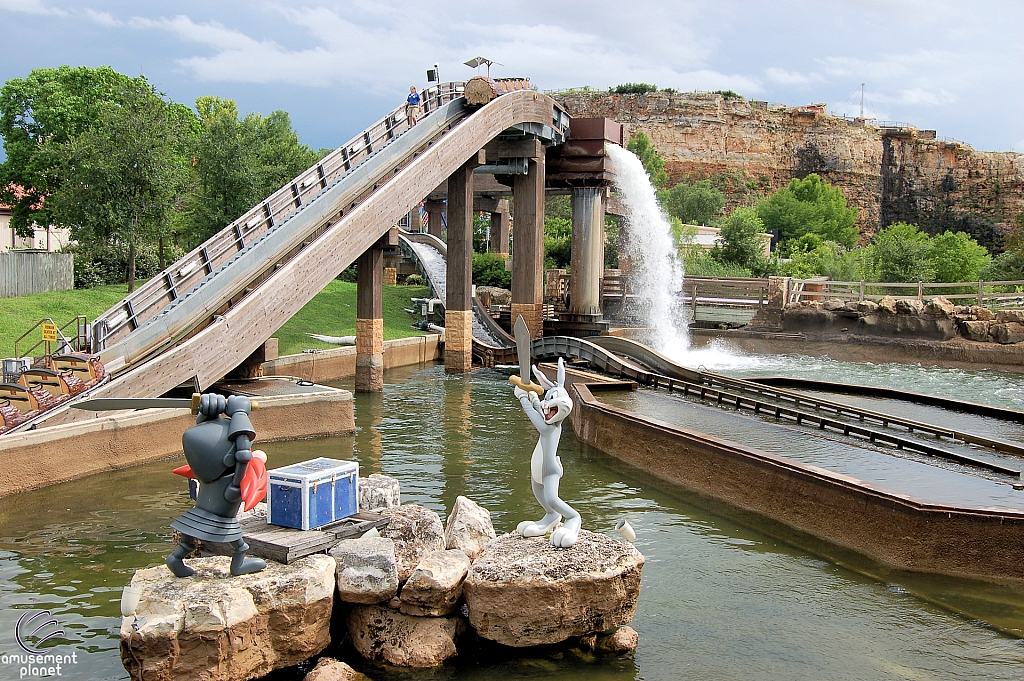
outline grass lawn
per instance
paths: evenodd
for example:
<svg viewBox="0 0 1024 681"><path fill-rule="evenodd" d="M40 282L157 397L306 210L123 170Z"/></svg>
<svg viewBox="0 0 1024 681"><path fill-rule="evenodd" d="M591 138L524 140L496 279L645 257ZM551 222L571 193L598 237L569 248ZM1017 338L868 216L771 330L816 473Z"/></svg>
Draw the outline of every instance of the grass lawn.
<svg viewBox="0 0 1024 681"><path fill-rule="evenodd" d="M91 321L124 298L128 292L125 283L67 291L49 292L11 298L0 298L0 357L14 357L14 341L44 318L49 317L60 327L79 314L84 315ZM27 350L40 336L37 330L32 341L19 346L22 351Z"/></svg>
<svg viewBox="0 0 1024 681"><path fill-rule="evenodd" d="M279 340L279 351L281 355L298 353L307 348L329 348L338 347L305 336L306 332L334 336L356 335L356 284L334 280L329 285L299 311L274 334ZM384 286L383 295L384 340L424 335L410 325L420 318L405 313L404 308L412 308L410 297L429 297L429 286Z"/></svg>
<svg viewBox="0 0 1024 681"><path fill-rule="evenodd" d="M91 288L0 299L0 357L14 357L14 341L42 318L49 317L60 326L79 314L86 315L90 321L126 296L126 285L118 284ZM334 280L319 294L305 306L274 335L280 339L280 354L295 354L307 348L325 348L336 347L307 337L306 332L335 336L354 335L356 314L356 284ZM410 325L417 320L402 309L411 306L410 297L428 297L429 287L403 286L385 286L383 298L385 340L414 336L423 334Z"/></svg>

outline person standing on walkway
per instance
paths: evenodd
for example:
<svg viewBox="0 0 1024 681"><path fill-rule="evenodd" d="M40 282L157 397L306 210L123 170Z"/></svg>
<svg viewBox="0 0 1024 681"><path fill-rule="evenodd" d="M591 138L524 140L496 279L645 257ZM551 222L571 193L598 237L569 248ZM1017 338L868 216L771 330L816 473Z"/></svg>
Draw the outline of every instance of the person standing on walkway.
<svg viewBox="0 0 1024 681"><path fill-rule="evenodd" d="M406 112L408 126L412 127L416 125L417 118L420 113L421 98L415 87L416 86L411 86L409 96L407 97Z"/></svg>

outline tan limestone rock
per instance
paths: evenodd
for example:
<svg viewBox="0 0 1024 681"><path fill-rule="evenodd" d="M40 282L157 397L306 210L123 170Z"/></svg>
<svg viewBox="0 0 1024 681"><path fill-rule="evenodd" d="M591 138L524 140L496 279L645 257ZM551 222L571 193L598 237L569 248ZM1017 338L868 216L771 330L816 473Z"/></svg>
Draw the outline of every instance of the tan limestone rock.
<svg viewBox="0 0 1024 681"><path fill-rule="evenodd" d="M879 310L879 305L873 301L869 300L857 301L857 311L862 313L871 314L875 313Z"/></svg>
<svg viewBox="0 0 1024 681"><path fill-rule="evenodd" d="M951 317L955 314L955 308L954 304L943 296L936 296L927 303L923 310L923 314Z"/></svg>
<svg viewBox="0 0 1024 681"><path fill-rule="evenodd" d="M1024 310L1016 309L1009 309L1007 310L1000 310L996 313L995 320L998 323L1013 323L1024 324Z"/></svg>
<svg viewBox="0 0 1024 681"><path fill-rule="evenodd" d="M304 677L303 681L371 681L367 676L357 671L347 664L338 660L326 657L320 659L314 668Z"/></svg>
<svg viewBox="0 0 1024 681"><path fill-rule="evenodd" d="M458 496L450 514L447 519L444 537L446 549L460 549L473 561L490 541L496 538L489 511L464 496Z"/></svg>
<svg viewBox="0 0 1024 681"><path fill-rule="evenodd" d="M437 513L419 505L404 505L397 507L385 509L380 514L390 519L389 525L380 530L380 535L394 540L399 583L403 583L407 580L421 560L434 551L444 550L444 528Z"/></svg>
<svg viewBox="0 0 1024 681"><path fill-rule="evenodd" d="M469 622L481 637L507 645L519 647L554 643L596 632L606 631L630 622L636 609L644 558L632 544L616 541L604 535L582 530L576 545L569 549L554 548L545 538L524 538L515 534L504 535L491 542L473 564L463 586L463 593L469 612Z"/></svg>
<svg viewBox="0 0 1024 681"><path fill-rule="evenodd" d="M327 555L311 555L288 565L270 562L265 570L251 575L230 576L228 556L187 560L196 573L189 578L177 578L163 565L136 571L131 584L143 590L135 615L144 618L138 632L133 632L131 617L123 619L121 629L121 658L132 679L147 681L168 681L193 678L208 681L233 681L263 676L276 669L292 666L321 652L330 642L329 626L332 612L336 561Z"/></svg>
<svg viewBox="0 0 1024 681"><path fill-rule="evenodd" d="M981 321L994 321L996 318L996 313L986 308L974 304L970 309L976 320Z"/></svg>
<svg viewBox="0 0 1024 681"><path fill-rule="evenodd" d="M638 633L632 628L628 626L620 627L611 634L598 637L595 648L597 652L616 654L622 654L634 652L638 644Z"/></svg>
<svg viewBox="0 0 1024 681"><path fill-rule="evenodd" d="M896 300L893 296L886 295L879 300L878 305L878 311L882 313L891 314L896 314Z"/></svg>
<svg viewBox="0 0 1024 681"><path fill-rule="evenodd" d="M827 311L833 312L837 311L842 310L846 307L846 303L840 299L836 298L829 298L824 301L823 308Z"/></svg>
<svg viewBox="0 0 1024 681"><path fill-rule="evenodd" d="M919 315L925 307L921 301L914 299L898 299L895 304L895 309L897 314L910 315Z"/></svg>
<svg viewBox="0 0 1024 681"><path fill-rule="evenodd" d="M401 603L400 608L403 613L418 616L443 616L451 613L462 594L462 585L471 564L469 557L461 550L454 549L442 551L435 551L421 561L403 586L400 596Z"/></svg>
<svg viewBox="0 0 1024 681"><path fill-rule="evenodd" d="M358 482L358 506L360 510L375 511L379 509L400 506L400 483L396 478L378 473L374 473L364 478L360 478Z"/></svg>
<svg viewBox="0 0 1024 681"><path fill-rule="evenodd" d="M438 666L457 653L455 643L460 630L460 622L457 618L409 616L383 606L354 606L348 616L348 631L355 648L364 658L397 666L423 668Z"/></svg>
<svg viewBox="0 0 1024 681"><path fill-rule="evenodd" d="M974 341L985 342L989 341L989 332L990 322L986 321L965 321L960 324L960 328L961 334L965 339Z"/></svg>
<svg viewBox="0 0 1024 681"><path fill-rule="evenodd" d="M383 537L363 537L342 541L328 552L337 562L336 578L337 592L340 600L347 602L369 604L387 601L397 594L399 584L394 541Z"/></svg>
<svg viewBox="0 0 1024 681"><path fill-rule="evenodd" d="M997 342L1003 344L1012 344L1024 341L1024 324L1012 322L1006 323L990 323L989 332L992 338Z"/></svg>

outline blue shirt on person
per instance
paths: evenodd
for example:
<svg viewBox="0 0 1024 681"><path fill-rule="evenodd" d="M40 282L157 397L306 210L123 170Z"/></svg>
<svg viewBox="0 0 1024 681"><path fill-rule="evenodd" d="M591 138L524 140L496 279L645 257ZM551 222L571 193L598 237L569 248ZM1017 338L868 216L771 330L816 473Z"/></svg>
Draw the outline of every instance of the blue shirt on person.
<svg viewBox="0 0 1024 681"><path fill-rule="evenodd" d="M417 106L421 103L421 98L419 92L414 92L409 95L406 102L410 105Z"/></svg>

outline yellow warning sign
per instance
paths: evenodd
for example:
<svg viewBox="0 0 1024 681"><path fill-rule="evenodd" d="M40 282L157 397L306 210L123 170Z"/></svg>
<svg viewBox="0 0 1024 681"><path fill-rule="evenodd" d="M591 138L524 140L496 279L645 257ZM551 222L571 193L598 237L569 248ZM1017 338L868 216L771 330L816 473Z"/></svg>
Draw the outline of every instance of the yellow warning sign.
<svg viewBox="0 0 1024 681"><path fill-rule="evenodd" d="M50 323L44 323L41 328L42 330L42 341L57 341L58 338L57 333L57 325Z"/></svg>

